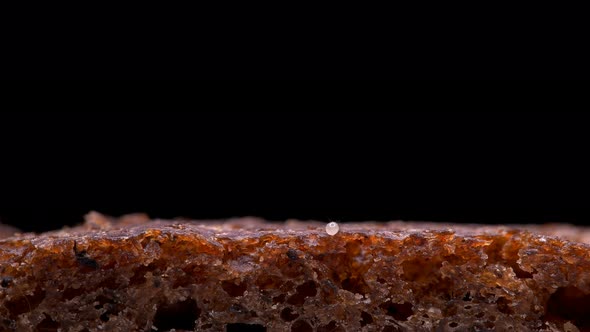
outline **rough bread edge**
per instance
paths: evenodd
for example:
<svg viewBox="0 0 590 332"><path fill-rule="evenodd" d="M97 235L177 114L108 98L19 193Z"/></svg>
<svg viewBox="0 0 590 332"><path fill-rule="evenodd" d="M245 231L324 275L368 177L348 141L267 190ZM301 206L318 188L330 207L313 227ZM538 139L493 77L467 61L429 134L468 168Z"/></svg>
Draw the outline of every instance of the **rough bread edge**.
<svg viewBox="0 0 590 332"><path fill-rule="evenodd" d="M584 243L588 230L572 226L497 226L394 222L388 223L345 223L334 237L326 234L325 223L292 221L272 224L255 218L240 218L224 221L150 220L147 216L138 214L115 219L91 212L82 226L40 234L20 234L0 240L0 331L156 331L176 330L219 331L246 328L270 331L464 331L468 330L565 331L589 330L590 321L590 246Z"/></svg>

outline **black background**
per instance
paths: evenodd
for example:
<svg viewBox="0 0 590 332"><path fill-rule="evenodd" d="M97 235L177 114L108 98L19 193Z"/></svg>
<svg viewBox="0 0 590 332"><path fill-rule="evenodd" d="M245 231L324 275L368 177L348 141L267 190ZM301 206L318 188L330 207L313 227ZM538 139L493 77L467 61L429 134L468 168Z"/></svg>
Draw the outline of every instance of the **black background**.
<svg viewBox="0 0 590 332"><path fill-rule="evenodd" d="M349 221L354 220L417 220L494 223L530 223L563 222L583 224L590 218L588 205L587 122L582 114L549 112L424 112L383 113L315 112L304 113L252 112L185 113L175 112L28 112L4 114L0 117L1 149L1 221L28 231L43 231L81 222L84 214L91 210L113 215L144 211L152 217L222 218L251 215L279 221L288 218Z"/></svg>
<svg viewBox="0 0 590 332"><path fill-rule="evenodd" d="M371 5L345 4L321 6L252 4L177 4L173 6L148 5L114 8L107 6L74 6L51 3L12 11L12 21L4 19L3 65L0 69L0 78L33 79L151 79L157 78L216 79L323 79L356 78L413 79L587 79L589 72L584 31L588 30L584 7L537 5L518 8L441 3L428 6L410 3Z"/></svg>

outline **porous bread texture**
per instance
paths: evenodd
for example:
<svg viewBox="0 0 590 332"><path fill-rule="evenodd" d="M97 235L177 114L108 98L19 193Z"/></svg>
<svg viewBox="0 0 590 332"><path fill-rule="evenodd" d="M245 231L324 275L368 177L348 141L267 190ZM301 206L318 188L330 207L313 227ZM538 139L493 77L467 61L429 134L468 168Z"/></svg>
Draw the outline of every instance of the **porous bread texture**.
<svg viewBox="0 0 590 332"><path fill-rule="evenodd" d="M587 244L560 238L558 234L587 234L587 229L564 226L501 227L474 225L457 226L426 223L340 223L340 231L332 237L326 233L325 223L289 221L285 223L268 223L251 217L226 221L151 221L144 214L112 219L92 212L83 226L40 234L21 234L0 240L0 331L189 331L319 331L586 331L590 329L590 248Z"/></svg>

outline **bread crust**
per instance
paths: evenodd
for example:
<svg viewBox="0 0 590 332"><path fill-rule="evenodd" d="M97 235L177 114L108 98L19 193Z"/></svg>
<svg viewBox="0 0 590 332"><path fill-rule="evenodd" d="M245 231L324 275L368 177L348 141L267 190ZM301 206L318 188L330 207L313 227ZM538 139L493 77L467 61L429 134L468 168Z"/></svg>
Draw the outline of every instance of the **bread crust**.
<svg viewBox="0 0 590 332"><path fill-rule="evenodd" d="M83 225L40 234L18 234L0 240L0 331L163 331L167 330L222 331L245 327L269 331L574 331L590 328L590 264L589 232L587 228L564 225L514 226L460 225L414 222L364 223L340 223L340 231L332 236L326 233L325 223L310 221L267 222L256 218L240 218L222 221L151 220L142 214L113 218L90 212Z"/></svg>

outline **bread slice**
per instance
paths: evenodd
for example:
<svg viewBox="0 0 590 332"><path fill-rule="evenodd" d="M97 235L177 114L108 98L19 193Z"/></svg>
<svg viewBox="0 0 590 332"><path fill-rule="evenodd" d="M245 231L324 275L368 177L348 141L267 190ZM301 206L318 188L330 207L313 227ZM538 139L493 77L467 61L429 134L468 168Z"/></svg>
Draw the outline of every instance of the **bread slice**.
<svg viewBox="0 0 590 332"><path fill-rule="evenodd" d="M337 234L328 235L325 223L293 221L272 223L253 218L212 221L150 220L141 214L114 219L91 212L82 226L40 234L18 234L0 240L0 331L257 331L507 331L590 331L590 250L588 229L561 225L508 227L407 222L373 223L341 223Z"/></svg>

